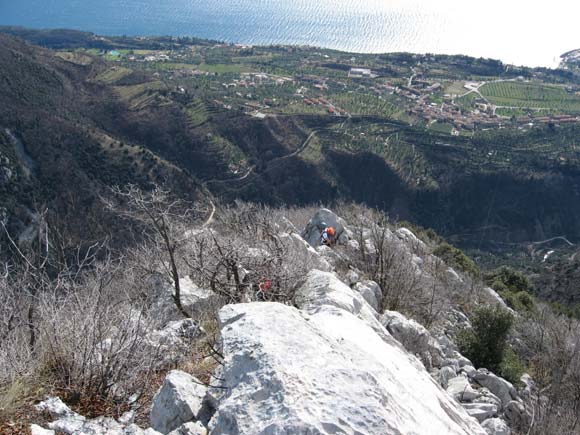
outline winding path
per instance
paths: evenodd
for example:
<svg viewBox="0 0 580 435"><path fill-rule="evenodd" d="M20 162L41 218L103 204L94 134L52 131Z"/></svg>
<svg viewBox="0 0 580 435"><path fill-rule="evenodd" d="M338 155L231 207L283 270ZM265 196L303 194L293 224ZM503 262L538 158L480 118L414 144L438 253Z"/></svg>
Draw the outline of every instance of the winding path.
<svg viewBox="0 0 580 435"><path fill-rule="evenodd" d="M202 224L202 228L206 228L213 223L216 211L216 207L213 194L211 192L207 187L208 184L213 183L229 183L242 181L250 176L254 171L257 166L253 165L248 170L243 176L235 178L223 179L215 179L204 181L201 185L204 192L210 203L211 211L206 221ZM270 160L270 170L272 162L273 163L277 164L285 159L298 155L306 149L311 140L318 131L316 128L309 135L299 148L289 154Z"/></svg>

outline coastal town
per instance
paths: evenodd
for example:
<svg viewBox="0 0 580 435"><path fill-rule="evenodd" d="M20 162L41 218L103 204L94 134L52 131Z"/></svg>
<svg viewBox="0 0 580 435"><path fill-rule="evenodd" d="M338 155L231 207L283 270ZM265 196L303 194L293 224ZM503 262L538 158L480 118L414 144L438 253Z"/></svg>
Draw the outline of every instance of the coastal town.
<svg viewBox="0 0 580 435"><path fill-rule="evenodd" d="M456 135L467 134L479 130L508 128L529 129L539 126L556 126L580 122L580 86L574 87L542 83L535 73L491 80L455 80L433 77L423 58L406 60L386 74L380 66L357 65L356 57L346 58L333 52L329 54L315 52L300 60L302 66L299 71L281 71L271 62L286 55L292 58L301 50L293 48L275 48L276 55L264 54L264 49L245 45L217 44L207 47L191 47L179 50L151 50L133 51L113 50L101 54L110 60L130 66L141 65L142 69L154 70L154 76L167 83L177 83L176 89L184 94L197 81L207 85L207 106L230 110L240 110L253 117L262 118L284 114L322 114L339 117L366 116L386 116ZM569 108L530 96L529 102L517 95L512 99L492 94L496 87L500 93L528 91L532 93L561 93L572 103ZM222 59L208 63L208 57ZM239 62L231 62L232 57Z"/></svg>

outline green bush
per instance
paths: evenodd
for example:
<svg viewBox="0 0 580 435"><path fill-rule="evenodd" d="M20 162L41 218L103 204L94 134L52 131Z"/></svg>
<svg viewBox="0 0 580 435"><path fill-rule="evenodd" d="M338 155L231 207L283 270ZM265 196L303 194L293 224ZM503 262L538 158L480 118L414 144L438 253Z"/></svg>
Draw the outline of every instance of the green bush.
<svg viewBox="0 0 580 435"><path fill-rule="evenodd" d="M504 358L507 337L514 320L512 314L502 308L497 306L493 307L482 307L477 309L472 318L472 329L463 331L458 338L458 342L461 352L474 363L477 368L484 367L495 372L499 372L501 364Z"/></svg>
<svg viewBox="0 0 580 435"><path fill-rule="evenodd" d="M523 292L530 292L531 286L526 276L522 273L506 266L503 266L485 274L485 282L497 291L501 291L508 290L515 293ZM501 287L499 289L495 286Z"/></svg>
<svg viewBox="0 0 580 435"><path fill-rule="evenodd" d="M517 385L521 383L520 377L525 373L525 368L523 364L518 356L511 348L507 348L505 352L504 357L500 365L498 374L513 384Z"/></svg>
<svg viewBox="0 0 580 435"><path fill-rule="evenodd" d="M508 290L504 290L498 292L503 299L509 307L519 312L526 313L526 312L530 313L535 311L536 303L534 297L525 291L521 291L516 293Z"/></svg>
<svg viewBox="0 0 580 435"><path fill-rule="evenodd" d="M476 264L461 250L443 241L432 253L440 258L448 265L454 268L474 276L479 276L480 271Z"/></svg>

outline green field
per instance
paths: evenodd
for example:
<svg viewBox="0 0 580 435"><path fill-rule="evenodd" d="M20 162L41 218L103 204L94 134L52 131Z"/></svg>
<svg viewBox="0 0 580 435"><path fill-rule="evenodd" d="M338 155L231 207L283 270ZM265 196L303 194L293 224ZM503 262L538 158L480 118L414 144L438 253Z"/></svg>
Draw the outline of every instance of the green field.
<svg viewBox="0 0 580 435"><path fill-rule="evenodd" d="M197 127L205 123L208 119L208 114L204 103L200 100L195 100L186 108L186 112L190 127L193 128Z"/></svg>
<svg viewBox="0 0 580 435"><path fill-rule="evenodd" d="M122 67L115 66L106 70L95 77L95 81L102 83L108 84L112 84L125 77L133 72L131 69Z"/></svg>
<svg viewBox="0 0 580 435"><path fill-rule="evenodd" d="M161 70L196 70L219 74L248 72L252 70L247 66L239 64L198 64L186 63L164 62L150 62L149 65L153 68Z"/></svg>
<svg viewBox="0 0 580 435"><path fill-rule="evenodd" d="M158 81L154 81L136 85L124 86L115 86L114 89L119 95L123 101L130 102L136 98L150 91L156 91L165 89L166 87L162 82Z"/></svg>
<svg viewBox="0 0 580 435"><path fill-rule="evenodd" d="M499 106L506 106L528 108L539 108L560 110L566 112L580 112L580 96L566 91L563 87L533 83L513 82L500 82L485 84L480 88L480 92L492 103Z"/></svg>

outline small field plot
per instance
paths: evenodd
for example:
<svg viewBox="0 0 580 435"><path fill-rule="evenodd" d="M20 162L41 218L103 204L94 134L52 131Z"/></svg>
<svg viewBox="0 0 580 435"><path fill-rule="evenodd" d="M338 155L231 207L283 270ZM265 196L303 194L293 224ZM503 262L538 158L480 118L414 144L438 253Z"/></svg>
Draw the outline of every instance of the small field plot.
<svg viewBox="0 0 580 435"><path fill-rule="evenodd" d="M498 82L483 85L480 89L481 94L485 96L490 102L499 106L506 106L511 107L553 109L568 112L580 112L580 96L574 94L566 91L563 87L533 83L511 82Z"/></svg>
<svg viewBox="0 0 580 435"><path fill-rule="evenodd" d="M108 84L112 84L127 76L133 72L131 69L123 67L114 66L104 71L95 77L95 81L102 83Z"/></svg>
<svg viewBox="0 0 580 435"><path fill-rule="evenodd" d="M193 128L198 127L203 124L208 120L208 114L204 102L200 100L194 100L186 109L187 118L188 118L189 127Z"/></svg>

